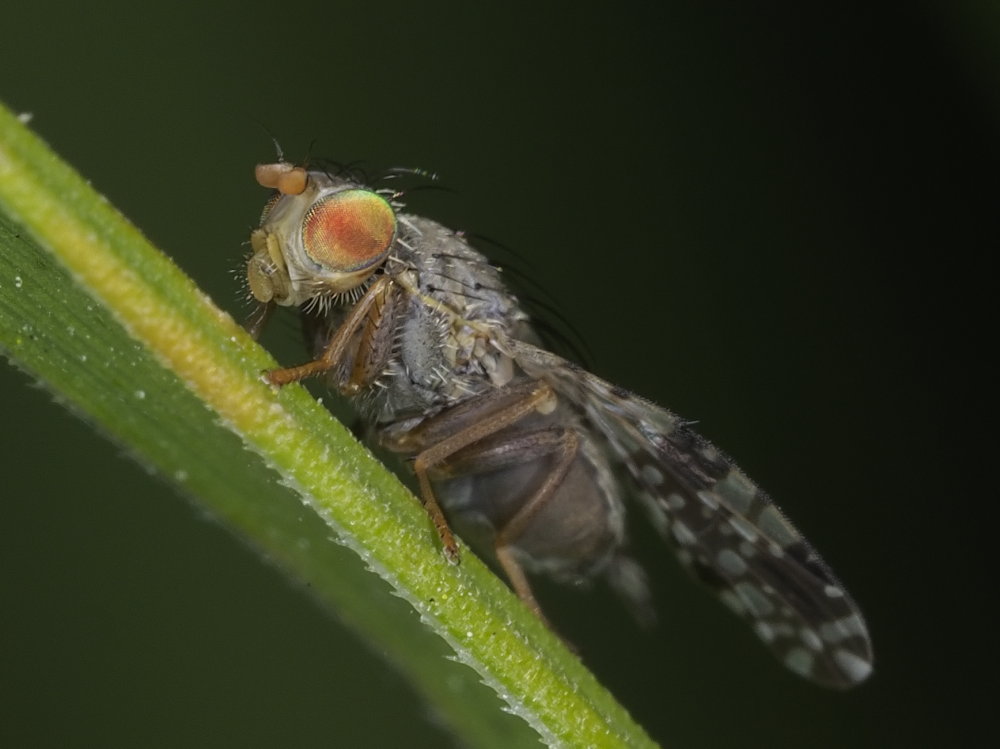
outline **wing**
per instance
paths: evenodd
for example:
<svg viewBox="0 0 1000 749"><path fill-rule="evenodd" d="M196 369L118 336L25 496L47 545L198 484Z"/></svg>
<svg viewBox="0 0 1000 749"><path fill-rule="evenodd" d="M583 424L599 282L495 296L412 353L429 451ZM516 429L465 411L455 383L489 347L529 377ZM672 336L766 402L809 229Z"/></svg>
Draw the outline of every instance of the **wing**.
<svg viewBox="0 0 1000 749"><path fill-rule="evenodd" d="M723 454L694 432L676 415L596 377L557 356L521 342L509 342L512 355L527 374L545 381L579 408L628 471L640 499L660 533L677 547L678 556L699 578L716 589L724 603L746 619L760 639L790 670L827 687L848 688L865 680L872 671L873 654L865 622L857 606L821 558L764 493Z"/></svg>

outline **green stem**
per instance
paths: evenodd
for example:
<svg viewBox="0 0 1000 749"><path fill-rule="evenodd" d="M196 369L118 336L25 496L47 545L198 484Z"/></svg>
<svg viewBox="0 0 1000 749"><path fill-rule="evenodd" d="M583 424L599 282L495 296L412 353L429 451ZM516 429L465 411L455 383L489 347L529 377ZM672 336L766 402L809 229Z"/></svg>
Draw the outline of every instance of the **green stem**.
<svg viewBox="0 0 1000 749"><path fill-rule="evenodd" d="M276 363L161 253L5 109L0 107L0 212L9 220L0 272L0 345L10 358L42 380L129 449L238 530L294 576L308 581L317 594L391 657L440 710L467 744L479 746L511 746L533 741L518 723L512 726L495 699L475 682L484 681L551 746L653 746L649 739L574 656L469 552L456 567L445 560L425 515L411 495L300 386L274 390L261 381L258 372ZM304 513L259 465L247 470L244 447L257 454L313 513ZM420 617L400 615L401 605L367 569L376 572ZM450 650L476 674L440 655ZM354 556L328 540L330 528ZM259 489L244 490L247 481L257 481Z"/></svg>

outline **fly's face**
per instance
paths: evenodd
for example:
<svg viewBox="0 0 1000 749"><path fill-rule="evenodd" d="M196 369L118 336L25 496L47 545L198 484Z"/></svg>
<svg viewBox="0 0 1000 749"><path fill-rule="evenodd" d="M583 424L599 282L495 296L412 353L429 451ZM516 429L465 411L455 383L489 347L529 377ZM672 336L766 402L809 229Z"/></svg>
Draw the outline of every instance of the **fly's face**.
<svg viewBox="0 0 1000 749"><path fill-rule="evenodd" d="M361 188L320 171L310 171L284 163L260 165L256 171L258 183L278 190L264 209L260 227L251 234L252 255L247 263L247 281L256 301L283 306L297 306L314 299L323 299L350 292L362 285L385 261L396 238L397 226L395 212L387 200L376 192Z"/></svg>

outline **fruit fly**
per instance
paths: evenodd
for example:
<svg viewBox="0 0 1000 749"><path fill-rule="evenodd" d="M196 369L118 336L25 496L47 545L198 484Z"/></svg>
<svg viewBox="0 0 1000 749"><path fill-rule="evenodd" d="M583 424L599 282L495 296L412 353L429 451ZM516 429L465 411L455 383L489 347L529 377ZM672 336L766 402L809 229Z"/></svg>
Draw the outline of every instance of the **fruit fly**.
<svg viewBox="0 0 1000 749"><path fill-rule="evenodd" d="M723 602L746 619L767 647L793 672L826 686L846 688L866 680L872 669L872 650L865 622L857 606L824 562L769 498L724 455L674 414L595 376L544 348L527 315L494 266L460 234L424 217L403 213L398 194L365 186L346 173L279 162L256 167L257 182L274 191L252 236L246 275L250 292L261 308L251 332L258 332L274 306L298 307L314 359L299 366L268 371L264 377L277 387L318 375L351 400L381 446L410 458L422 501L452 562L459 554L450 523L467 539L486 545L523 603L542 616L525 572L541 573L566 582L604 576L642 618L651 609L645 575L626 550L625 499L631 496L688 568L717 591Z"/></svg>

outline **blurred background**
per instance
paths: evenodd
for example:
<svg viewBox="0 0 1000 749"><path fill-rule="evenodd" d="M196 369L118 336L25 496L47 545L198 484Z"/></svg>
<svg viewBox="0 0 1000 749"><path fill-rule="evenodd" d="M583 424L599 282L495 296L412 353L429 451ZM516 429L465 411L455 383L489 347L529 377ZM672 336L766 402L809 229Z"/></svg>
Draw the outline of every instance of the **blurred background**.
<svg viewBox="0 0 1000 749"><path fill-rule="evenodd" d="M670 747L864 747L981 744L997 664L989 557L997 498L984 352L996 347L995 285L986 271L997 242L1000 11L991 3L958 2L827 10L792 3L539 4L518 13L505 4L413 3L95 3L75 9L44 1L5 8L0 64L0 100L33 116L32 126L236 318L247 314L235 274L266 194L251 178L254 163L274 159L273 134L292 160L314 154L381 167L420 167L436 173L447 190L415 193L412 210L505 245L494 254L526 274L584 342L592 370L690 418L772 494L842 577L867 614L877 650L875 677L851 694L826 693L783 672L738 620L687 579L647 529L635 529L641 557L653 573L661 622L654 633L639 632L611 594L539 586L544 606L591 667L657 740ZM450 746L452 740L391 667L225 530L62 409L18 371L3 365L0 369L0 743L4 746ZM286 318L265 340L281 362L302 359L296 323Z"/></svg>

